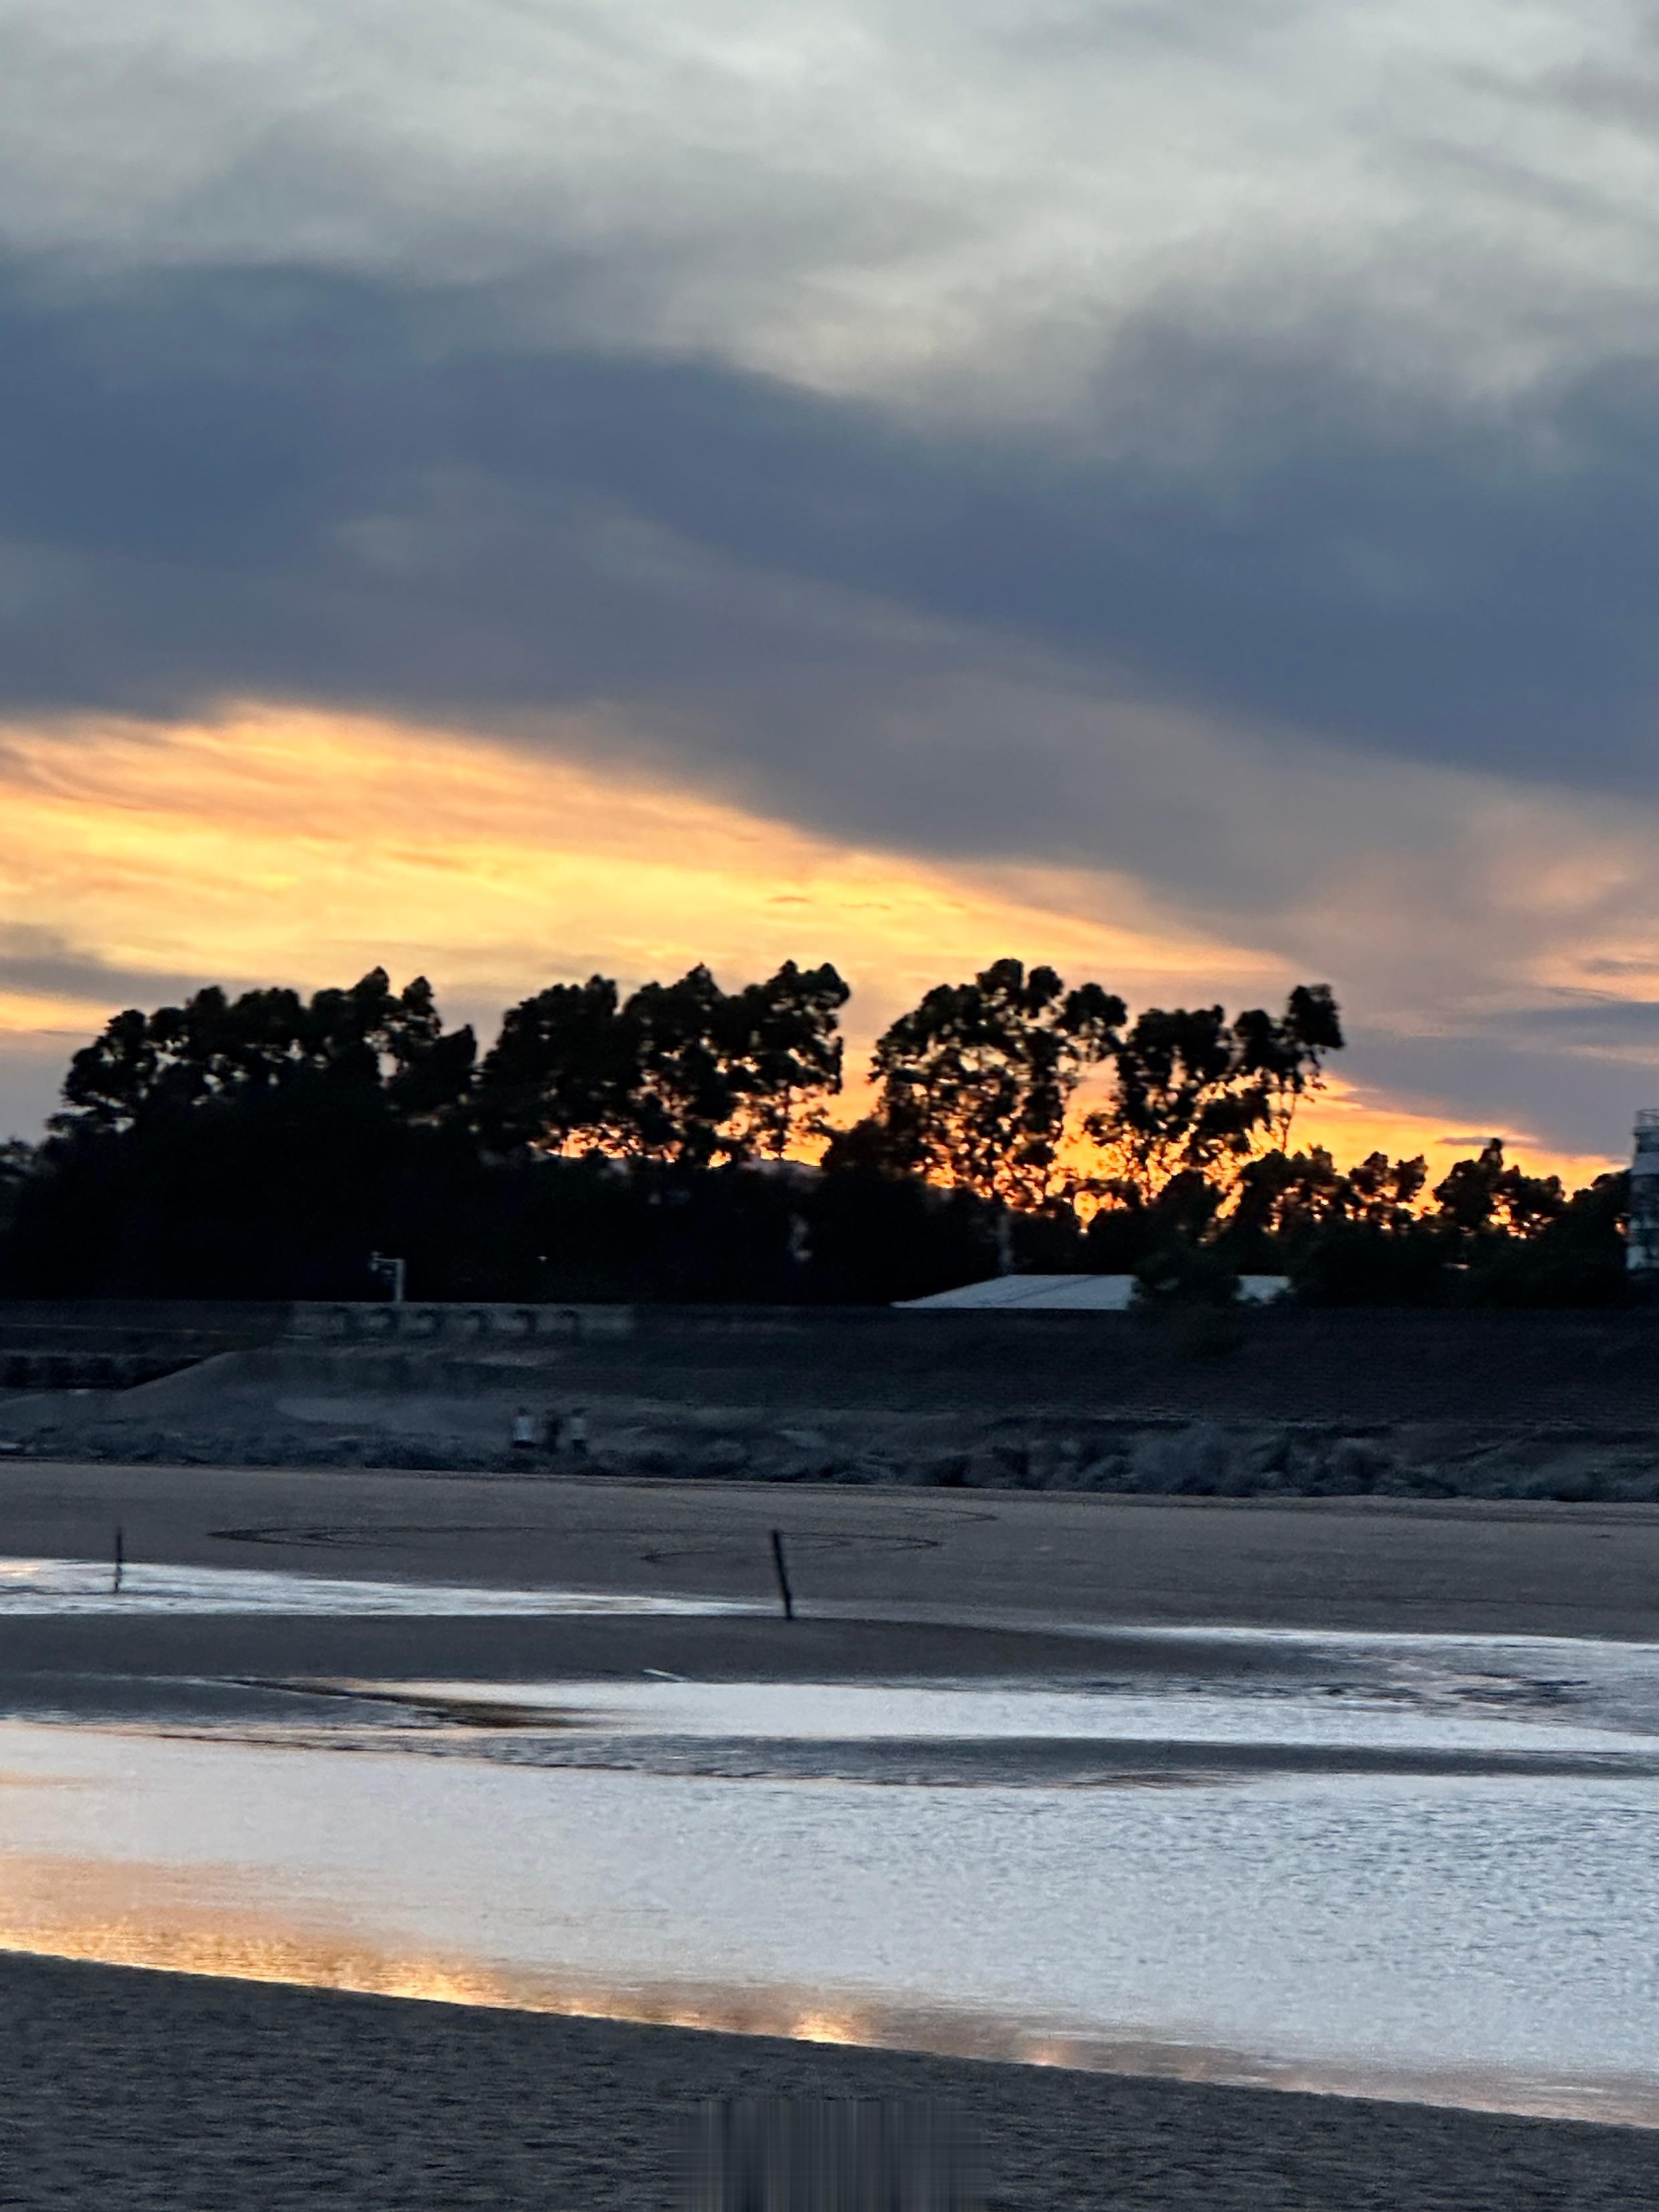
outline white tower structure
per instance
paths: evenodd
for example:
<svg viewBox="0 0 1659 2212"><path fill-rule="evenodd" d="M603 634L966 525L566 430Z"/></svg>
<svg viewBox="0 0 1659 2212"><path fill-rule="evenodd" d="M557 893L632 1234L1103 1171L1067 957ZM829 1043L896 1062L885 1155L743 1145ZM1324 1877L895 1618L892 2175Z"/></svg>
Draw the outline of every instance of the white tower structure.
<svg viewBox="0 0 1659 2212"><path fill-rule="evenodd" d="M1659 1109L1638 1109L1635 1121L1626 1262L1630 1272L1659 1277Z"/></svg>

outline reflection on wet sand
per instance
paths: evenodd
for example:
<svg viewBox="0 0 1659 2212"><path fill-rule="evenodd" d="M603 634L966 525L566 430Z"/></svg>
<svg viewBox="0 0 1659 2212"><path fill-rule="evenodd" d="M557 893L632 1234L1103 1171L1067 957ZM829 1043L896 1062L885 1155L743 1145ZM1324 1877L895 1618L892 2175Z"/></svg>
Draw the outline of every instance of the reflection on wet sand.
<svg viewBox="0 0 1659 2212"><path fill-rule="evenodd" d="M1443 2105L1471 2109L1659 2128L1659 2089L1635 2078L1555 2081L1464 2069L1450 2072L1273 2062L1224 2046L1060 2029L945 2008L874 2003L849 1996L680 1983L620 1985L541 1972L508 1971L397 1947L379 1949L319 1922L310 1926L251 1911L234 1901L244 1881L234 1868L193 1868L187 1880L167 1866L9 1856L0 1862L0 1950L169 1972L725 2033L1176 2080Z"/></svg>

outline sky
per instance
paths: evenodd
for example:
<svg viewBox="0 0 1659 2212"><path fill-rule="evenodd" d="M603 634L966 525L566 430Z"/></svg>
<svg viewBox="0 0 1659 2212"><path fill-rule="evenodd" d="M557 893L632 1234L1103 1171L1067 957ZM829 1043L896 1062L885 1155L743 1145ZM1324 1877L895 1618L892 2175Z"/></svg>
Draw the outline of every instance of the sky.
<svg viewBox="0 0 1659 2212"><path fill-rule="evenodd" d="M1152 1003L1269 1003L1297 980L1333 983L1352 1038L1333 1097L1308 1127L1346 1155L1379 1143L1446 1160L1487 1133L1578 1176L1623 1155L1633 1109L1659 1101L1659 14L1640 0L0 0L0 1131L36 1132L70 1053L120 1006L161 1004L205 981L341 983L380 961L489 1033L504 1005L559 977L669 975L704 957L732 985L788 957L843 968L855 1048L925 987L1010 952Z"/></svg>

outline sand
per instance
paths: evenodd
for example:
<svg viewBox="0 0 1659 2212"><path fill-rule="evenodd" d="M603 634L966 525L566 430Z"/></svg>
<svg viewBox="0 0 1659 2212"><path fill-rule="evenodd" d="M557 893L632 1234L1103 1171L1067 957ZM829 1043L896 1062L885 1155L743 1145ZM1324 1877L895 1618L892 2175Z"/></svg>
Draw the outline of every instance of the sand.
<svg viewBox="0 0 1659 2212"><path fill-rule="evenodd" d="M1028 1626L1048 1620L1649 1637L1659 1636L1659 1507L1491 1501L1167 1499L1048 1493L906 1493L864 1489L584 1479L27 1462L0 1463L0 1552L15 1556L108 1558L117 1522L125 1525L129 1557L186 1565L283 1568L318 1574L773 1599L770 1528L786 1531L795 1584L805 1608Z"/></svg>
<svg viewBox="0 0 1659 2212"><path fill-rule="evenodd" d="M738 2094L944 2099L977 2117L989 2157L993 2205L1038 2212L1611 2212L1659 2203L1659 2136L1629 2130L808 2046L11 1958L0 1962L0 2206L184 2212L652 2212L675 2203L678 2130L703 2098Z"/></svg>

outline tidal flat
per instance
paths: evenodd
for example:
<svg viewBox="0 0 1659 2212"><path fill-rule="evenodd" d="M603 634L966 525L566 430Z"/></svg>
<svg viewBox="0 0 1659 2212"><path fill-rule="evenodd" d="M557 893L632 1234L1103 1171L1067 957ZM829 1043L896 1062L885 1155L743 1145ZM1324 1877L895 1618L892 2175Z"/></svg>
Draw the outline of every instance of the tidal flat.
<svg viewBox="0 0 1659 2212"><path fill-rule="evenodd" d="M1659 1990L1650 1937L1659 1912L1647 1843L1659 1805L1659 1641L1531 1627L1526 1601L1433 1627L1350 1626L1286 1591L1276 1621L1118 1617L1105 1600L1036 1606L1057 1527L1037 1500L1000 1521L1003 1603L939 1601L957 1535L983 1544L982 1520L848 1518L806 1546L801 1617L780 1620L752 1575L750 1513L705 1496L700 1531L625 1536L629 1497L585 1498L608 1531L609 1574L581 1574L603 1547L564 1486L508 1579L493 1534L411 1559L404 1501L352 1477L325 1523L307 1488L252 1539L202 1480L203 1524L174 1559L140 1559L118 1593L100 1560L46 1552L0 1574L0 1902L16 2141L40 2128L40 2159L8 2164L15 2203L82 2202L125 2142L130 2203L221 2203L239 2157L262 2177L250 2203L665 2204L674 2118L702 2097L769 2091L943 2096L984 2114L999 2205L1520 2205L1659 2203ZM471 2113L441 2153L398 2091L343 2102L327 2086L345 2044L351 2083L416 2047L434 2112ZM1385 1607L1389 1557L1453 1592L1468 1526L1442 1518L1372 1558L1367 1608ZM102 2133L55 2134L32 2095L62 2097L79 2047L112 2085ZM1294 1582L1316 1549L1306 1516L1283 1556L1261 1519L1241 1580ZM280 2019L283 2065L233 2081L234 2052ZM188 2054L192 2082L161 2079L160 2036ZM879 1587L862 1607L846 1583L862 1562ZM1575 1588L1571 1542L1559 1544L1558 1589ZM1593 1598L1594 1527L1577 1587ZM1125 1523L1103 1512L1095 1558Z"/></svg>

